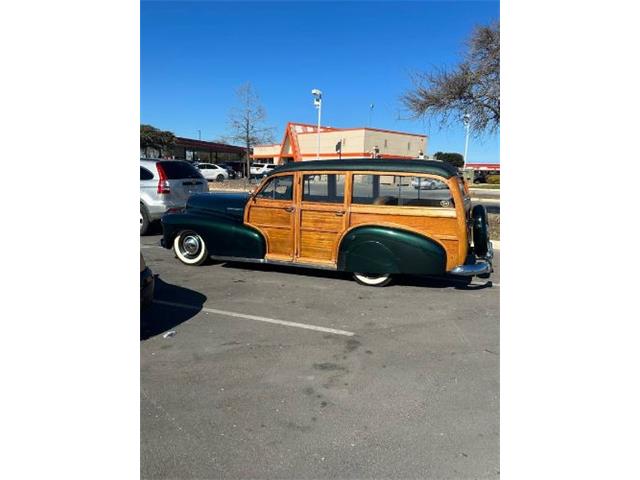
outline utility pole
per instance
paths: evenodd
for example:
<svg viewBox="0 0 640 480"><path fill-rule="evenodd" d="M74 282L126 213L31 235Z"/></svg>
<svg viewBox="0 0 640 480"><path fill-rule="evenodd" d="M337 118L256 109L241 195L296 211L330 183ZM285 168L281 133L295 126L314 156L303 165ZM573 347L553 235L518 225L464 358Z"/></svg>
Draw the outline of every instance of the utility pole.
<svg viewBox="0 0 640 480"><path fill-rule="evenodd" d="M317 137L317 152L316 159L319 160L320 158L320 137L321 119L322 97L322 92L318 89L313 89L311 92L314 97L314 105L318 111Z"/></svg>

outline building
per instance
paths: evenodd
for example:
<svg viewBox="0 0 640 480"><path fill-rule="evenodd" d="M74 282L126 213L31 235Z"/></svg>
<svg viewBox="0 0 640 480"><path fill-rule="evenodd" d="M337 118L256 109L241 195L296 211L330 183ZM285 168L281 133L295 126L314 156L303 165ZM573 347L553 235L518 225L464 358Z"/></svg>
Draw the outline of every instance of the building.
<svg viewBox="0 0 640 480"><path fill-rule="evenodd" d="M400 158L409 159L426 158L427 144L427 136L402 132L365 127L357 128L337 128L320 126L320 159L360 158L364 157L381 158ZM282 142L278 144L256 145L253 150L252 158L256 161L281 164L293 161L313 160L317 158L318 127L313 125L291 122L287 124Z"/></svg>
<svg viewBox="0 0 640 480"><path fill-rule="evenodd" d="M465 163L466 168L472 169L477 172L481 172L490 173L495 172L500 173L500 163Z"/></svg>
<svg viewBox="0 0 640 480"><path fill-rule="evenodd" d="M227 144L198 140L182 137L176 137L175 144L165 156L173 159L191 161L189 162L216 163L225 163L231 165L236 171L243 172L244 170L245 148ZM161 156L157 149L151 148L141 148L140 153L142 158L157 158Z"/></svg>

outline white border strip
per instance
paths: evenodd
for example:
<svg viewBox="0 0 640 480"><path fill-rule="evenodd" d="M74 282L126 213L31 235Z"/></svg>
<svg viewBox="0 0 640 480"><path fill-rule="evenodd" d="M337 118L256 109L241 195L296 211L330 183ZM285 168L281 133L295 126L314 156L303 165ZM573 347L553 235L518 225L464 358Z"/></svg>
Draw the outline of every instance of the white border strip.
<svg viewBox="0 0 640 480"><path fill-rule="evenodd" d="M355 333L347 331L336 329L318 326L263 317L209 308L171 302L158 300L154 300L154 303L177 307L203 311L214 314L246 319L285 326L293 327L345 336L354 336Z"/></svg>

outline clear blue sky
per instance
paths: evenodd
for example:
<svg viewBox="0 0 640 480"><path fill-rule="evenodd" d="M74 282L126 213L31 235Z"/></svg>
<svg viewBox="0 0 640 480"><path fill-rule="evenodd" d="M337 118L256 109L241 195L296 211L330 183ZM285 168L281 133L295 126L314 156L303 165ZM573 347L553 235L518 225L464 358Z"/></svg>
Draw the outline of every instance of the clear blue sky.
<svg viewBox="0 0 640 480"><path fill-rule="evenodd" d="M229 2L184 2L142 1L141 6L141 122L172 131L177 135L197 138L199 128L205 141L225 135L228 110L234 105L234 88L249 80L259 94L268 114L268 123L276 128L276 141L280 141L287 120L315 124L317 115L309 92L313 87L324 91L323 124L338 127L358 127L367 125L370 104L375 103L371 126L429 135L428 154L438 151L464 151L464 132L461 125L444 130L422 121L407 120L398 97L411 86L410 74L437 66L454 65L464 50L464 42L474 25L488 23L499 18L498 2ZM468 158L472 162L499 162L499 136L495 135L471 139Z"/></svg>

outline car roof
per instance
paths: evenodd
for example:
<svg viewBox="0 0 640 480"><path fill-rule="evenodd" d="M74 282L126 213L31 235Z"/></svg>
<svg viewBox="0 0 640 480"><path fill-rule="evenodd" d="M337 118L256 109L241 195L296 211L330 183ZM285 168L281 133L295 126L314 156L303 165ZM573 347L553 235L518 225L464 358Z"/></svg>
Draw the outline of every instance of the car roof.
<svg viewBox="0 0 640 480"><path fill-rule="evenodd" d="M360 159L338 160L323 160L291 162L273 170L269 176L286 172L307 171L369 171L392 172L402 172L422 174L431 174L449 178L458 175L457 167L441 161L419 160L395 159L380 159L362 158Z"/></svg>

